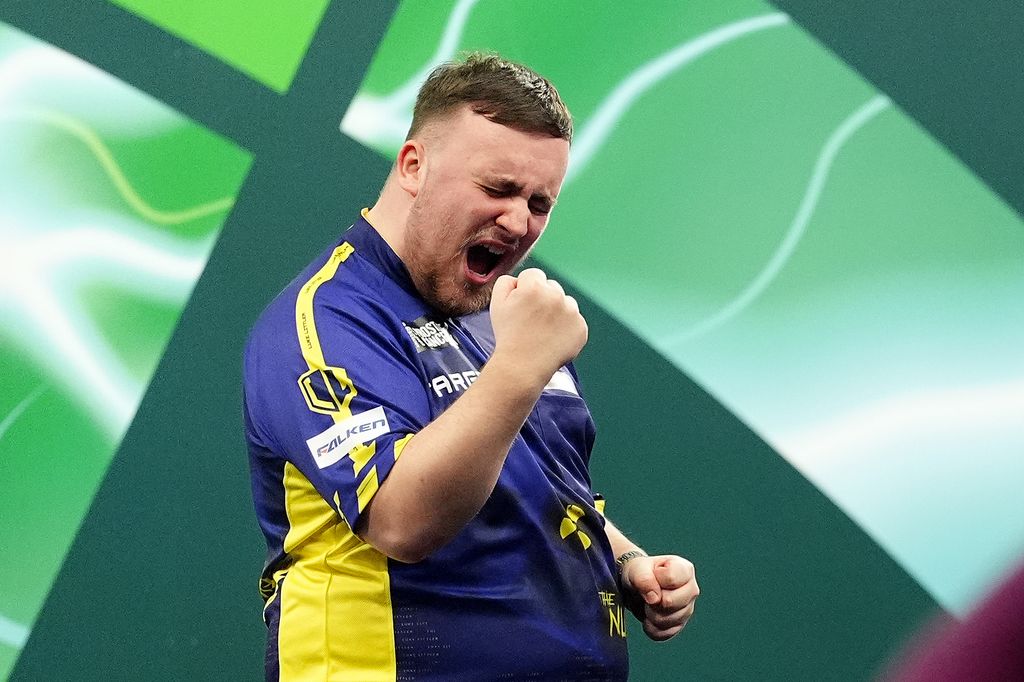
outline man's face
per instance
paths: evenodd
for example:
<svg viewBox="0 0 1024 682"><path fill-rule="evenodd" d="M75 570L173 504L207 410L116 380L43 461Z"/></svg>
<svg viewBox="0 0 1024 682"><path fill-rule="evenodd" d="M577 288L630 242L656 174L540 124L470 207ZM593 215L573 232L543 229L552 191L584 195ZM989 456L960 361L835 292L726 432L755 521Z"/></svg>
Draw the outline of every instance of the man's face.
<svg viewBox="0 0 1024 682"><path fill-rule="evenodd" d="M403 259L421 296L436 309L453 318L487 307L495 280L522 262L544 230L567 168L569 143L559 138L521 132L493 122L466 107L451 117L433 124L437 128L423 139L423 166L406 227Z"/></svg>

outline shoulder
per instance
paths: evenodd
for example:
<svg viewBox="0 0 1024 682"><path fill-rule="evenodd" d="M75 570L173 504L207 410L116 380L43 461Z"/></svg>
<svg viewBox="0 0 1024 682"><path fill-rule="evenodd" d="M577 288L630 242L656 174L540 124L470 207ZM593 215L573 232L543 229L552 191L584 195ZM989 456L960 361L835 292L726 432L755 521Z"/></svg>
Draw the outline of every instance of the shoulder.
<svg viewBox="0 0 1024 682"><path fill-rule="evenodd" d="M346 241L325 250L300 273L269 303L255 323L250 338L258 338L265 333L276 334L290 328L297 330L304 318L318 319L337 317L347 318L370 317L382 318L389 316L390 306L381 292L382 274L357 257Z"/></svg>
<svg viewBox="0 0 1024 682"><path fill-rule="evenodd" d="M382 290L383 275L356 255L343 242L325 250L268 304L251 329L245 346L245 364L248 371L258 364L270 363L283 367L319 364L321 357L337 355L357 360L373 347L387 347L391 353L405 353L407 338L399 316Z"/></svg>

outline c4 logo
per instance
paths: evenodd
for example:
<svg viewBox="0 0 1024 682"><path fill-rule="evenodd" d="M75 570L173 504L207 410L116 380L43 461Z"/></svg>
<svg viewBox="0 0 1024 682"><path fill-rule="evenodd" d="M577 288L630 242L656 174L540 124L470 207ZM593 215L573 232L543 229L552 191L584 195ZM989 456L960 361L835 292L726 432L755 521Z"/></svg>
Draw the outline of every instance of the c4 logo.
<svg viewBox="0 0 1024 682"><path fill-rule="evenodd" d="M298 383L309 409L314 412L337 416L344 416L356 391L345 370L337 367L327 367L322 369L312 369L299 376Z"/></svg>
<svg viewBox="0 0 1024 682"><path fill-rule="evenodd" d="M560 535L563 540L567 539L570 535L575 534L585 550L591 546L592 542L588 535L583 531L578 528L577 521L586 514L580 506L569 504L566 509L566 517L561 520L560 527Z"/></svg>

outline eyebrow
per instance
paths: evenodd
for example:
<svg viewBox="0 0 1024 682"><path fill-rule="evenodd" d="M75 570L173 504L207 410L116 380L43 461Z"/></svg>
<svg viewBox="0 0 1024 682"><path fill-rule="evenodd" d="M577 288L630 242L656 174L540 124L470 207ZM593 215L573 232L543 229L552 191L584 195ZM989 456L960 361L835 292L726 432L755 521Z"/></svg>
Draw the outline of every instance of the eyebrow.
<svg viewBox="0 0 1024 682"><path fill-rule="evenodd" d="M523 190L523 186L507 178L495 178L489 181L484 182L499 191L514 194L520 194ZM530 196L529 202L538 202L547 209L549 210L556 204L557 200L543 193L536 193Z"/></svg>

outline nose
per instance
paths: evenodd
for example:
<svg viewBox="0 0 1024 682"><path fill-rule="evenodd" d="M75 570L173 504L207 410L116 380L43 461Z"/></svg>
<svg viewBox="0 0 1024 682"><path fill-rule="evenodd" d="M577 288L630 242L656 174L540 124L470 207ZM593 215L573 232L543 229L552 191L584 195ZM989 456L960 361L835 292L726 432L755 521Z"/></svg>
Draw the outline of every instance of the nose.
<svg viewBox="0 0 1024 682"><path fill-rule="evenodd" d="M530 210L526 201L519 197L512 197L504 204L504 209L496 219L496 224L507 232L516 239L520 239L528 233L529 227Z"/></svg>

